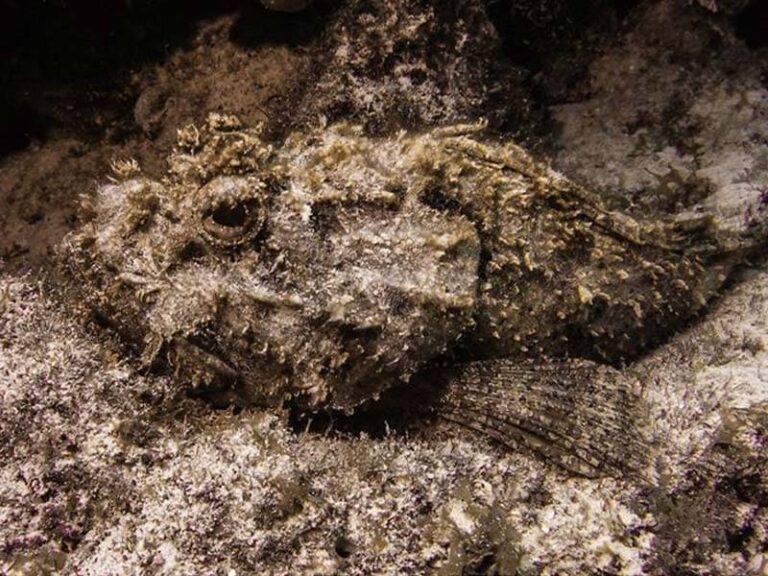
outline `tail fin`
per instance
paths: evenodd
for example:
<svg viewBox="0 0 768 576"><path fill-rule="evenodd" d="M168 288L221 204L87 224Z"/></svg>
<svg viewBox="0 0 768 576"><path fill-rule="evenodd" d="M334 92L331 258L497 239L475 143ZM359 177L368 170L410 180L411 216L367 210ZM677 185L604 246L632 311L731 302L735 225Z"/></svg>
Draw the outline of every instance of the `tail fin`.
<svg viewBox="0 0 768 576"><path fill-rule="evenodd" d="M647 449L636 427L638 420L638 397L631 380L612 368L584 361L537 364L522 364L504 360L489 360L460 365L451 375L447 386L439 401L437 410L440 417L482 433L509 447L522 446L575 473L590 477L638 472L645 468Z"/></svg>

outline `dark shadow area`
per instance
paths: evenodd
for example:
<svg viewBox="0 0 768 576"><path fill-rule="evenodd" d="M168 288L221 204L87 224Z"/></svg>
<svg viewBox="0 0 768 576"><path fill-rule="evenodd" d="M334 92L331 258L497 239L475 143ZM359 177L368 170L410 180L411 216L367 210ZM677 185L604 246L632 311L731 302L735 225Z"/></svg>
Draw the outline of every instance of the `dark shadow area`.
<svg viewBox="0 0 768 576"><path fill-rule="evenodd" d="M283 45L293 48L305 45L315 39L323 33L331 15L337 9L339 2L327 0L314 2L307 9L297 12L283 12L267 10L257 1L243 3L239 10L239 18L232 29L230 37L232 41L246 47L252 48L265 45Z"/></svg>
<svg viewBox="0 0 768 576"><path fill-rule="evenodd" d="M358 437L364 434L373 439L382 439L392 435L407 435L428 427L436 417L435 409L442 390L445 375L439 365L421 372L408 383L403 383L384 391L378 399L364 403L349 414L339 410L312 412L293 407L290 414L290 425L295 433L309 433L344 438Z"/></svg>
<svg viewBox="0 0 768 576"><path fill-rule="evenodd" d="M501 38L505 52L511 60L535 73L544 68L552 59L562 55L589 48L589 35L596 30L604 31L618 28L630 12L642 0L620 0L615 2L607 0L546 0L536 3L514 0L492 0L489 4L489 15Z"/></svg>
<svg viewBox="0 0 768 576"><path fill-rule="evenodd" d="M47 133L58 124L70 124L88 131L91 124L78 118L96 105L107 104L107 109L133 103L120 102L118 82L121 74L142 63L160 58L187 41L200 19L235 9L237 2L206 0L170 0L150 1L106 0L98 1L80 0L28 1L0 0L0 155L24 148L32 141L44 139Z"/></svg>
<svg viewBox="0 0 768 576"><path fill-rule="evenodd" d="M734 17L733 22L734 28L737 36L743 39L751 49L758 49L768 46L768 3L764 0L752 0L745 8Z"/></svg>
<svg viewBox="0 0 768 576"><path fill-rule="evenodd" d="M233 0L101 0L72 0L16 2L12 0L0 0L0 51L4 74L15 73L11 80L33 77L64 82L97 77L114 72L116 68L134 65L163 56L172 48L184 43L199 19L235 10L240 2Z"/></svg>
<svg viewBox="0 0 768 576"><path fill-rule="evenodd" d="M643 0L620 0L615 2L608 0L544 0L534 3L518 0L491 0L488 9L489 17L501 39L504 51L510 62L531 72L534 79L532 90L539 106L561 101L574 91L585 75L589 64L604 43L614 37L620 31L627 16Z"/></svg>
<svg viewBox="0 0 768 576"><path fill-rule="evenodd" d="M9 93L0 93L0 141L0 157L8 153L25 148L34 140L40 140L44 138L47 132L49 120L35 111L29 103L12 98Z"/></svg>
<svg viewBox="0 0 768 576"><path fill-rule="evenodd" d="M136 94L130 94L128 75L137 68L148 63L161 60L177 49L189 45L201 23L206 20L229 14L238 15L232 33L232 40L249 47L267 44L279 44L293 47L305 44L321 33L329 15L335 8L335 2L321 2L307 10L293 14L274 12L265 9L255 0L32 0L25 2L14 0L0 0L0 155L23 149L34 141L43 141L47 135L58 130L100 138L103 131L103 118L112 116L131 122ZM113 132L118 139L121 133L119 128Z"/></svg>

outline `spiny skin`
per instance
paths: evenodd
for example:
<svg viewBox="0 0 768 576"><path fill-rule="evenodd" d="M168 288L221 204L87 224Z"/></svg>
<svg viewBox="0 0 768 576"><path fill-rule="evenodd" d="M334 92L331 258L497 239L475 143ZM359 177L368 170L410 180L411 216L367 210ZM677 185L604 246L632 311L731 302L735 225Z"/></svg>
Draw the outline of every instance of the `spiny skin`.
<svg viewBox="0 0 768 576"><path fill-rule="evenodd" d="M245 129L234 117L215 115L200 129L191 126L180 131L177 149L170 155L167 176L160 181L149 180L131 162L115 166L120 179L102 188L84 210L88 221L65 242L68 266L89 304L127 339L140 345L146 365L167 365L194 388L235 392L242 401L261 404L293 403L309 409L336 408L350 410L398 382L407 381L436 358L540 358L573 354L615 361L634 353L707 303L738 258L724 247L708 220L643 223L605 210L597 198L539 163L514 144L483 141L480 126L459 126L381 139L366 138L357 127L341 125L290 137L278 150L261 140L258 129Z"/></svg>

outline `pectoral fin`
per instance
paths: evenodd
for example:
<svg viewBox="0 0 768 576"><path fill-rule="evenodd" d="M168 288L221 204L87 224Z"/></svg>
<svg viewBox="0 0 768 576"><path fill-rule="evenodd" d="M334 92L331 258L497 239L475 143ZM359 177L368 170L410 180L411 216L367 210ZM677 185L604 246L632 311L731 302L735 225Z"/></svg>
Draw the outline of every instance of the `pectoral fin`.
<svg viewBox="0 0 768 576"><path fill-rule="evenodd" d="M448 384L438 403L438 414L443 418L482 433L509 447L524 447L577 474L592 477L641 471L648 451L637 430L638 398L632 379L609 367L583 361L536 364L523 364L505 360L489 360L459 365L449 376Z"/></svg>

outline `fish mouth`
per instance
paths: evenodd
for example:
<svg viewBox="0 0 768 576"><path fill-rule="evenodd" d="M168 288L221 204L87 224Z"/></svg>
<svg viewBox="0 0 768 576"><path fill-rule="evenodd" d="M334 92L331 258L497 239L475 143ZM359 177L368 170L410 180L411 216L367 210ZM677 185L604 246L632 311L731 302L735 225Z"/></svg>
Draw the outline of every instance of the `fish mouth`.
<svg viewBox="0 0 768 576"><path fill-rule="evenodd" d="M204 395L208 392L236 388L241 379L239 372L228 362L205 346L198 343L191 337L176 336L161 343L160 347L153 349L151 369L162 366L170 371L175 379L186 382L189 390L193 395Z"/></svg>

